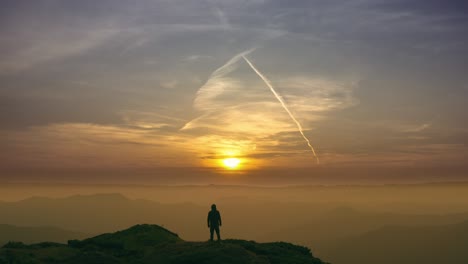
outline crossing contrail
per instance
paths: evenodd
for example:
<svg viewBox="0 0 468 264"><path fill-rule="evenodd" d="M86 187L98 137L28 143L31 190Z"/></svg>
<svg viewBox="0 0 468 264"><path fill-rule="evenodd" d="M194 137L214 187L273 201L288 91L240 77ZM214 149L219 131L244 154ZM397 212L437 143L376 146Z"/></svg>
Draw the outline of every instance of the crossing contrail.
<svg viewBox="0 0 468 264"><path fill-rule="evenodd" d="M288 114L290 117L295 123L300 133L312 152L315 158L316 158L317 164L320 164L318 156L317 156L315 151L309 140L305 135L303 132L303 129L301 125L291 112L282 98L275 90L268 79L250 62L244 54L241 54L242 57L255 72L264 82L269 88L274 95L281 104L283 108Z"/></svg>

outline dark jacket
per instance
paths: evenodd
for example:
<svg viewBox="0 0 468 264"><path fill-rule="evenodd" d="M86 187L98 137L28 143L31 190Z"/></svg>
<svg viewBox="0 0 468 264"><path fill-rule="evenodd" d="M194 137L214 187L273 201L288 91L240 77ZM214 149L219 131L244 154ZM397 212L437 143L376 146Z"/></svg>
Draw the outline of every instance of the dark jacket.
<svg viewBox="0 0 468 264"><path fill-rule="evenodd" d="M210 211L209 211L207 220L208 224L208 226L217 227L217 226L221 226L222 223L220 214L218 210L212 210Z"/></svg>

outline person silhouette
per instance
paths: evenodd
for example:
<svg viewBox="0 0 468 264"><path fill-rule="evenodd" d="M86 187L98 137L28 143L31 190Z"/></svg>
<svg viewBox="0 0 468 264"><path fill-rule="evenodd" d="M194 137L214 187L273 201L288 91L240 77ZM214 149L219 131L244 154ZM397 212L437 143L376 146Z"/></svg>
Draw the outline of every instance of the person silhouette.
<svg viewBox="0 0 468 264"><path fill-rule="evenodd" d="M222 224L221 217L219 212L216 208L216 204L212 204L211 209L211 211L209 211L207 220L208 226L210 229L210 241L213 241L213 235L214 231L216 231L217 239L219 242L221 240L220 235L220 230L219 228Z"/></svg>

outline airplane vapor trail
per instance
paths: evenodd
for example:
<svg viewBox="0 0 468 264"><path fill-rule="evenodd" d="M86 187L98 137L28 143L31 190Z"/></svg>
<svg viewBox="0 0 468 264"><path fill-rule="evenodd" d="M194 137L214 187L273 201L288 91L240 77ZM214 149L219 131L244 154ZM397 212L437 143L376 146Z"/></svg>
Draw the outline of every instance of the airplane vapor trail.
<svg viewBox="0 0 468 264"><path fill-rule="evenodd" d="M269 88L274 95L280 103L285 111L287 112L290 117L295 123L300 133L312 152L315 158L316 158L317 164L320 164L319 159L314 149L309 140L305 135L303 132L303 129L301 125L291 112L282 98L276 91L273 87L270 82L247 58L243 53L242 57L247 63L254 71L264 82Z"/></svg>

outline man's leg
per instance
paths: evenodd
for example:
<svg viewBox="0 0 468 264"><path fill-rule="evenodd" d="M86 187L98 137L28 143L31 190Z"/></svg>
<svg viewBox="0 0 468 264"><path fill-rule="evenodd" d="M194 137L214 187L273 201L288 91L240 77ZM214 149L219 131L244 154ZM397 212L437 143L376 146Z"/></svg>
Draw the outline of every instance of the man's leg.
<svg viewBox="0 0 468 264"><path fill-rule="evenodd" d="M212 225L210 228L210 241L214 241L213 240L214 227Z"/></svg>
<svg viewBox="0 0 468 264"><path fill-rule="evenodd" d="M220 230L218 225L215 229L217 237L217 240L220 241L221 240L220 235Z"/></svg>

